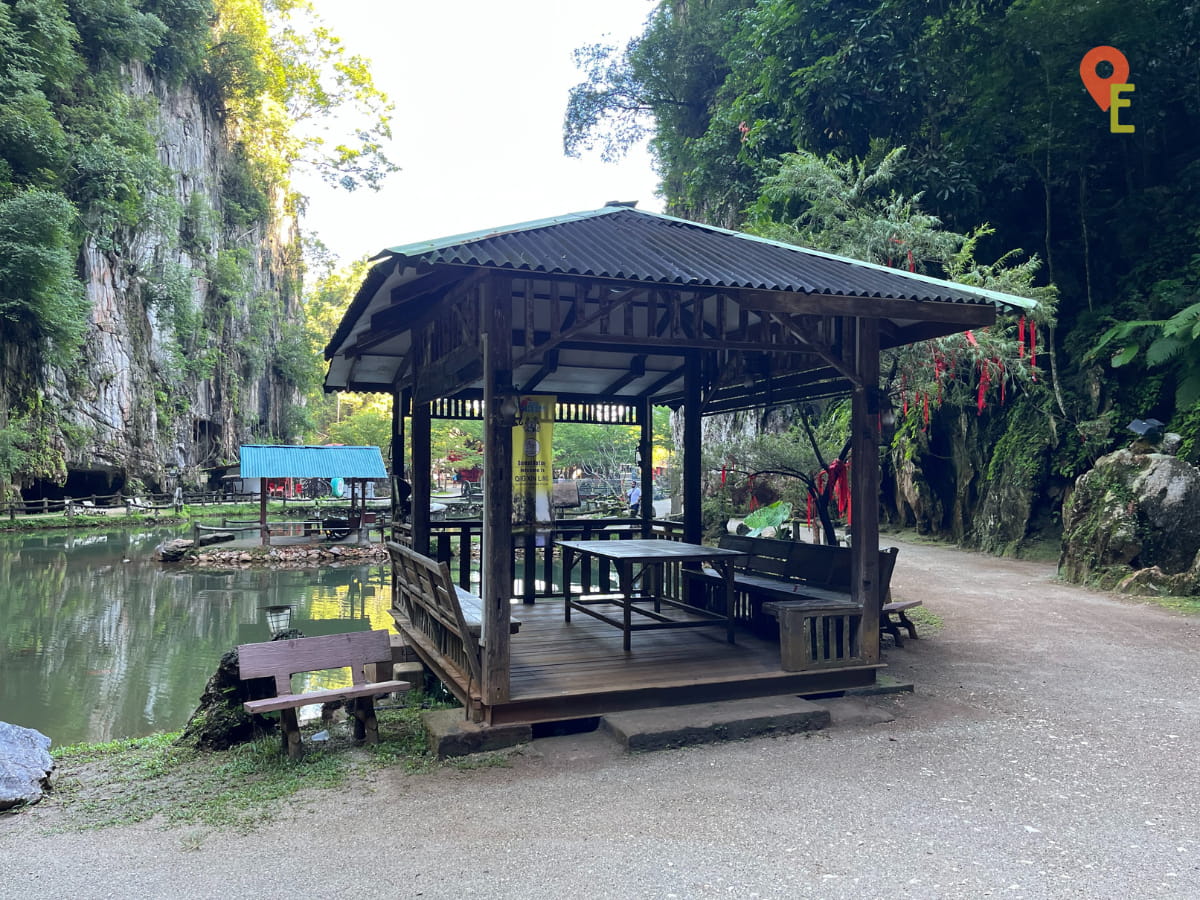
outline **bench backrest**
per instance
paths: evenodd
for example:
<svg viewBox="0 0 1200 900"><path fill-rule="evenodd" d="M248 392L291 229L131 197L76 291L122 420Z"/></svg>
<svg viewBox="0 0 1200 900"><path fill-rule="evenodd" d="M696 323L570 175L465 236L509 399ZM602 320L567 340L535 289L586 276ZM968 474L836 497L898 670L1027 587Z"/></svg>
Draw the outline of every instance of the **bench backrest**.
<svg viewBox="0 0 1200 900"><path fill-rule="evenodd" d="M844 546L820 545L796 541L784 541L775 539L728 535L720 539L719 546L748 554L751 558L736 568L802 581L809 585L850 591L852 578L852 549ZM899 548L890 547L879 550L881 596L887 595Z"/></svg>
<svg viewBox="0 0 1200 900"><path fill-rule="evenodd" d="M393 565L395 584L394 605L416 629L420 631L440 653L460 665L465 662L470 676L477 680L481 677L481 657L478 639L465 620L448 564L431 559L393 541L386 543Z"/></svg>
<svg viewBox="0 0 1200 900"><path fill-rule="evenodd" d="M280 696L291 694L291 676L298 673L350 667L354 685L368 683L365 665L391 661L390 637L386 630L373 630L241 645L238 647L239 661L239 678L244 679L272 677L276 680L276 694Z"/></svg>

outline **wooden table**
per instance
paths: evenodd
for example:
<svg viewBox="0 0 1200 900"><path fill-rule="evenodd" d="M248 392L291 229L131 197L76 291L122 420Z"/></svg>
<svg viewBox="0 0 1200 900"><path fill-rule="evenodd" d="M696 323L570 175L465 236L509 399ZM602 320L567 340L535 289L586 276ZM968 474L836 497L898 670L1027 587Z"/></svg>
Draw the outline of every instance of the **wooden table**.
<svg viewBox="0 0 1200 900"><path fill-rule="evenodd" d="M746 554L738 551L667 540L636 539L632 540L603 540L557 541L563 552L564 590L564 619L570 623L572 610L577 610L623 630L623 650L630 651L632 631L720 625L725 624L728 642L734 643L734 560ZM710 563L724 578L726 612L724 616L686 603L680 598L669 598L662 595L662 567L669 563ZM618 573L619 589L618 594L589 598L581 594L578 600L571 595L571 573L576 561L586 556L607 560L615 565ZM622 617L618 620L592 607L605 604L621 606ZM685 611L697 618L673 619L662 613L663 606ZM641 564L640 587L636 592L634 567ZM650 621L633 622L633 613Z"/></svg>

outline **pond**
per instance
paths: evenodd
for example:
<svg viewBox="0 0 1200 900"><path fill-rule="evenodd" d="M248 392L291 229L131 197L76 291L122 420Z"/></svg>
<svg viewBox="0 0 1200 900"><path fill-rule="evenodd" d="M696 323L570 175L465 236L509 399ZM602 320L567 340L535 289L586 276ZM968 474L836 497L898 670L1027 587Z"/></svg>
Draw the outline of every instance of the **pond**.
<svg viewBox="0 0 1200 900"><path fill-rule="evenodd" d="M33 535L0 535L0 720L39 730L58 746L83 741L102 741L181 729L223 653L240 643L268 639L263 606L287 603L295 607L293 626L308 635L369 628L394 629L390 616L390 584L384 565L362 565L314 570L252 570L201 572L179 565L163 565L152 559L156 546L179 532L161 530L64 532Z"/></svg>

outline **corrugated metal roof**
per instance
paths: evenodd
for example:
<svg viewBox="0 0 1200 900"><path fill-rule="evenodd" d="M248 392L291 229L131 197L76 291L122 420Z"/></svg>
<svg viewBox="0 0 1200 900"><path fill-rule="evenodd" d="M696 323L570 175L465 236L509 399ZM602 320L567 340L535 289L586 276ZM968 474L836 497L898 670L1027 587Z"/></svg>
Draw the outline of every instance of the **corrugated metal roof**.
<svg viewBox="0 0 1200 900"><path fill-rule="evenodd" d="M383 286L403 274L442 264L552 275L584 275L648 285L708 286L820 295L999 305L1025 310L1037 307L1033 300L865 262L628 207L605 207L394 247L381 252L325 349L326 359L333 359Z"/></svg>
<svg viewBox="0 0 1200 900"><path fill-rule="evenodd" d="M961 302L994 302L1025 309L1037 306L1032 300L869 263L672 217L625 207L608 207L390 248L385 252L407 263L453 264L552 274L582 275L651 283L739 288L846 296Z"/></svg>
<svg viewBox="0 0 1200 900"><path fill-rule="evenodd" d="M387 473L379 447L373 446L300 446L244 445L240 448L240 474L242 478L355 478L370 479L387 478Z"/></svg>

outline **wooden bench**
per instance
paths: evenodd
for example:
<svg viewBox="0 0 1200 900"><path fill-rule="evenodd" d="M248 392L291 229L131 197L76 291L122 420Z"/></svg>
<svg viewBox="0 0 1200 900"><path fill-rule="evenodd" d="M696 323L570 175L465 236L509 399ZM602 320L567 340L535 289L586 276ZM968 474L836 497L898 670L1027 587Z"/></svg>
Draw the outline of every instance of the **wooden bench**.
<svg viewBox="0 0 1200 900"><path fill-rule="evenodd" d="M387 546L393 565L394 585L392 615L398 629L423 662L468 709L478 697L474 693L481 682L483 606L481 598L455 584L447 562L438 562L394 541L387 541ZM509 634L518 633L522 623L509 617Z"/></svg>
<svg viewBox="0 0 1200 900"><path fill-rule="evenodd" d="M903 642L899 630L902 625L907 630L911 639L919 639L914 623L906 616L906 611L911 608L922 605L922 601L918 599L913 600L909 600L885 603L881 609L880 628L892 636L897 647L903 647Z"/></svg>
<svg viewBox="0 0 1200 900"><path fill-rule="evenodd" d="M852 595L852 550L847 547L733 535L722 536L718 546L747 554L735 565L736 615L759 634L772 633L778 626L784 662L808 668L845 663L862 657L857 635L862 612ZM879 550L879 575L881 596L886 599L899 549L893 547ZM907 601L901 604L886 604L881 612L880 627L897 636L887 614L899 605L907 608L921 601ZM715 585L718 579L713 569L698 573L708 584Z"/></svg>
<svg viewBox="0 0 1200 900"><path fill-rule="evenodd" d="M296 709L302 706L341 700L353 700L355 740L378 743L378 730L374 706L375 695L407 691L410 683L393 680L371 680L366 672L369 665L390 673L392 662L389 634L385 629L239 645L239 677L244 680L256 678L275 678L276 697L244 702L245 711L254 715L279 710L283 748L291 759L299 758L303 753ZM294 674L348 667L354 684L349 687L293 693L290 680Z"/></svg>

